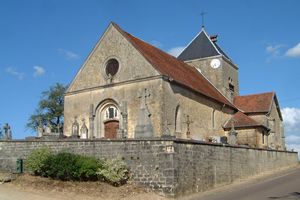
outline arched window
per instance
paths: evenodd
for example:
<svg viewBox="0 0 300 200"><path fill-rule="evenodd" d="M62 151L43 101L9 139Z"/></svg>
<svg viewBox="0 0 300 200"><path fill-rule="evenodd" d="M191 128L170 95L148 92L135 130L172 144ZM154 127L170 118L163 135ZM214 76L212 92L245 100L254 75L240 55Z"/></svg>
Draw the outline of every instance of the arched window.
<svg viewBox="0 0 300 200"><path fill-rule="evenodd" d="M212 114L212 120L211 118L212 125L212 129L215 129L215 109L213 109Z"/></svg>
<svg viewBox="0 0 300 200"><path fill-rule="evenodd" d="M105 110L105 113L104 120L114 119L118 119L119 118L119 114L118 109L113 105L108 106Z"/></svg>
<svg viewBox="0 0 300 200"><path fill-rule="evenodd" d="M179 104L176 108L175 113L175 131L176 133L180 133L182 132L181 121L181 110Z"/></svg>

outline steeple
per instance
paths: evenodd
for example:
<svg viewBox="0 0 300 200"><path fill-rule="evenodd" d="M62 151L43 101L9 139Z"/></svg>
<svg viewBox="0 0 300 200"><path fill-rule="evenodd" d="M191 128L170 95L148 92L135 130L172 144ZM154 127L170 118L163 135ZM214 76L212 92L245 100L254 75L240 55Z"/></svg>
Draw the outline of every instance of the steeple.
<svg viewBox="0 0 300 200"><path fill-rule="evenodd" d="M200 32L187 46L181 53L177 58L180 60L185 61L198 59L215 56L222 55L228 59L230 60L230 59L225 53L217 44L217 35L215 35L209 36L206 32L203 24Z"/></svg>

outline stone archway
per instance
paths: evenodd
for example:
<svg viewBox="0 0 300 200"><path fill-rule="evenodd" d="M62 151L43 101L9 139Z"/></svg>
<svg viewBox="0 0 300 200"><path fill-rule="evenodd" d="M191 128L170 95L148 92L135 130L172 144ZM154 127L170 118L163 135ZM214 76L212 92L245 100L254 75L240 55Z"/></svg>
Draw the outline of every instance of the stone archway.
<svg viewBox="0 0 300 200"><path fill-rule="evenodd" d="M120 112L119 108L115 102L116 101L110 100L112 99L107 99L99 105L97 110L96 113L96 121L95 132L96 138L105 138L112 139L117 138L117 135L120 124Z"/></svg>

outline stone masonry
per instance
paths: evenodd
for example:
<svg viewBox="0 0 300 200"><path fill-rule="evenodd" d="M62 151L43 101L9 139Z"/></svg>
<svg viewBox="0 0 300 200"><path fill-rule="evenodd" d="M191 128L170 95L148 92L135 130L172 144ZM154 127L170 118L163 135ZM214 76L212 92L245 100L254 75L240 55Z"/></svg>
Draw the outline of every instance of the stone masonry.
<svg viewBox="0 0 300 200"><path fill-rule="evenodd" d="M85 140L76 140L66 139L64 140L54 140L50 141L36 140L29 141L25 140L0 141L0 171L15 171L16 160L20 158L25 159L35 149L43 147L47 147L55 152L66 151L78 154L93 156L97 158L113 158L119 156L126 162L130 169L131 173L131 181L149 188L162 195L173 197L195 192L205 191L218 186L228 184L238 179L245 178L278 168L296 165L298 161L296 152L279 151L262 149L255 149L215 144L211 144L197 141L178 139L125 139L107 140L103 139Z"/></svg>

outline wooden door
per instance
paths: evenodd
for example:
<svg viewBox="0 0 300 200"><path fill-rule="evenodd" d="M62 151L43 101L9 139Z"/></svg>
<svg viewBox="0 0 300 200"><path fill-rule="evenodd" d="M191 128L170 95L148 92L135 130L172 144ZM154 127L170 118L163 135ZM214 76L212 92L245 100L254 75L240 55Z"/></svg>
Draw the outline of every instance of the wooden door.
<svg viewBox="0 0 300 200"><path fill-rule="evenodd" d="M104 132L105 130L105 138L112 139L116 138L117 136L117 132L119 128L119 121L115 120L112 120L108 121L104 123L105 128Z"/></svg>

